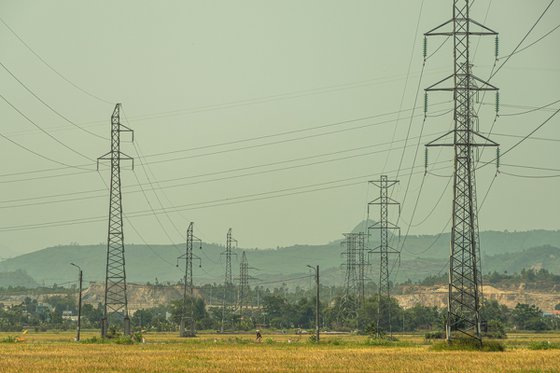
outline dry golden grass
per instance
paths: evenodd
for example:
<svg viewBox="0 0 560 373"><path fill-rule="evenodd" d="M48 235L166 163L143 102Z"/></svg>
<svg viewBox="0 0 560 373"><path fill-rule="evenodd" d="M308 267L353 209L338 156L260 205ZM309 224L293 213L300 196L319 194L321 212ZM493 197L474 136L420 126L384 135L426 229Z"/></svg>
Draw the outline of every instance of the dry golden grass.
<svg viewBox="0 0 560 373"><path fill-rule="evenodd" d="M30 332L23 343L0 343L0 372L181 372L185 371L208 372L344 372L362 371L375 372L429 372L433 371L472 372L560 372L560 350L532 351L522 347L535 340L560 341L560 334L515 334L510 336L508 351L495 353L451 351L435 352L424 344L421 336L409 335L400 337L401 341L418 343L411 347L374 347L365 345L365 337L355 336L325 336L320 346L308 343L306 335L300 338L288 335L264 335L265 342L256 345L252 335L202 335L193 339L181 339L172 334L148 334L146 343L137 345L89 344L72 342L73 333L34 333ZM90 338L98 333L83 333L83 339ZM15 333L0 333L0 340L6 337Z"/></svg>

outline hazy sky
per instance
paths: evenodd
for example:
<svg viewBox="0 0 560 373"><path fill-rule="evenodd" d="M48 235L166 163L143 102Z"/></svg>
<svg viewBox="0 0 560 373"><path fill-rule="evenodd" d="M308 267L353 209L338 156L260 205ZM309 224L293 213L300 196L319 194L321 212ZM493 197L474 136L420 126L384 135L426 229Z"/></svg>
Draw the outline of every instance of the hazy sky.
<svg viewBox="0 0 560 373"><path fill-rule="evenodd" d="M29 47L72 85L40 61L4 24L0 24L1 63L47 104L88 133L56 115L21 86L5 69L0 69L1 95L46 132L41 131L1 99L1 134L39 154L72 167L54 163L0 138L0 258L57 244L106 242L109 170L104 166L96 173L94 159L109 151L110 118L115 102L122 102L126 118L121 121L135 130L136 146L123 142L122 151L136 158L136 170L123 169L123 205L130 222L125 221L125 240L132 243L182 243L187 223L195 221L195 234L207 241L222 243L230 226L241 247L269 248L297 243L316 244L338 239L366 216L366 203L379 193L366 182L385 173L401 182L392 197L404 203L400 224L406 233L423 178L424 144L452 126L450 93L434 93L429 96L429 116L423 125L423 89L452 73L451 39L426 61L421 81L423 33L451 18L451 0L410 1L310 1L0 1L0 16ZM560 178L512 177L559 175L560 116L556 118L501 159L503 173L497 176L480 213L480 230L559 229ZM556 30L537 44L513 56L490 81L501 89L501 116L494 125L492 138L502 145L502 153L524 136L545 120L559 105L521 115L515 115L560 99L558 89L560 82L560 30ZM430 154L430 172L425 178L410 233L440 233L448 221L451 209L451 149L434 149ZM500 32L500 56L510 54L550 1L475 0L471 17ZM494 63L494 37L486 37L472 42L475 75L487 79ZM557 26L560 15L560 4L554 3L523 45L528 45ZM489 94L481 99L480 132L488 133L494 119L494 94ZM480 203L495 175L495 166L488 165L477 172ZM434 52L445 39L429 39L428 54ZM493 160L494 150L482 153L481 162ZM545 167L543 171L518 166ZM411 118L414 102L419 107ZM401 163L407 133L409 138Z"/></svg>

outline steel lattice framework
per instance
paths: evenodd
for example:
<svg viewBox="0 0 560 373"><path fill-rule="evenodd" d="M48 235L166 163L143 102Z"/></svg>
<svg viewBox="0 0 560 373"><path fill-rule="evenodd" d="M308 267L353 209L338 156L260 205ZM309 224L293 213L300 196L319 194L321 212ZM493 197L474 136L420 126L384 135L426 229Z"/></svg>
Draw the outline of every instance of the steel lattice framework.
<svg viewBox="0 0 560 373"><path fill-rule="evenodd" d="M344 285L345 293L345 297L349 299L350 298L357 294L357 285L358 283L357 278L358 267L357 263L358 257L357 243L356 234L352 233L346 233L342 235L346 238L341 243L345 246L345 250L342 254L345 258L344 266L345 268L345 281Z"/></svg>
<svg viewBox="0 0 560 373"><path fill-rule="evenodd" d="M124 334L130 334L130 322L128 312L126 285L125 258L123 226L122 209L121 179L120 175L121 167L121 160L131 161L134 167L133 159L120 151L121 132L131 132L133 141L133 131L120 123L120 116L121 104L117 103L111 117L111 150L97 160L98 170L100 161L110 161L111 165L110 196L108 230L105 292L104 297L104 314L101 327L102 336L106 338L110 322L116 315L124 321Z"/></svg>
<svg viewBox="0 0 560 373"><path fill-rule="evenodd" d="M379 246L369 252L380 254L380 266L378 290L378 295L389 297L390 293L390 286L389 255L393 253L399 254L397 250L390 246L389 230L396 230L400 232L400 228L389 220L389 205L401 206L398 202L389 197L389 188L399 182L398 180L388 180L387 175L382 175L379 180L371 181L369 183L378 187L380 192L379 197L368 203L368 216L370 206L379 205L380 216L378 221L368 227L369 230L378 229L380 232L380 242Z"/></svg>
<svg viewBox="0 0 560 373"><path fill-rule="evenodd" d="M366 266L367 266L366 256L366 252L365 238L366 236L364 232L354 233L356 238L357 252L357 262L358 260L357 269L358 270L357 277L357 282L358 302L361 306L364 303L365 297Z"/></svg>
<svg viewBox="0 0 560 373"><path fill-rule="evenodd" d="M496 87L476 77L472 72L472 65L469 45L471 36L496 35L497 33L470 18L470 0L453 0L453 18L426 33L425 36L445 36L453 38L454 71L452 75L427 88L425 92L438 91L453 91L454 105L454 129L426 145L427 147L438 146L450 146L454 148L454 164L451 245L449 275L448 310L446 325L446 337L450 341L456 333L481 340L481 328L480 315L482 279L476 196L474 149L483 146L498 146L498 144L478 133L478 119L474 104L475 93L482 91L498 91ZM448 81L453 83L452 87L444 87ZM452 31L444 31L450 27Z"/></svg>
<svg viewBox="0 0 560 373"><path fill-rule="evenodd" d="M240 263L239 286L238 299L239 311L242 316L244 305L246 308L249 294L249 266L245 251L243 251Z"/></svg>
<svg viewBox="0 0 560 373"><path fill-rule="evenodd" d="M190 337L196 335L194 315L194 294L193 271L193 264L194 260L198 260L200 265L201 258L193 254L194 241L199 243L199 249L202 249L202 241L198 238L194 236L194 222L191 222L187 228L186 239L185 253L177 258L178 263L180 259L185 261L185 266L183 294L182 314L180 326L180 337ZM188 302L190 298L190 312L188 312Z"/></svg>
<svg viewBox="0 0 560 373"><path fill-rule="evenodd" d="M345 247L345 251L341 254L346 257L343 265L345 268L345 297L349 298L353 296L357 296L358 304L363 304L365 295L366 268L368 264L366 260L366 256L365 233L362 232L344 233L343 236L346 238L341 242Z"/></svg>
<svg viewBox="0 0 560 373"><path fill-rule="evenodd" d="M222 317L221 330L223 333L224 327L225 318L226 310L226 303L231 297L233 293L233 281L231 259L232 255L238 255L232 252L233 243L235 243L237 248L237 240L233 238L232 233L232 228L229 228L226 237L226 246L225 251L221 254L226 256L225 257L226 262L225 267L225 273L224 290L222 306Z"/></svg>
<svg viewBox="0 0 560 373"><path fill-rule="evenodd" d="M391 247L389 233L392 230L398 231L400 236L400 228L395 224L389 221L389 207L392 205L398 206L400 211L400 204L389 196L389 188L397 184L399 180L389 180L387 175L382 175L379 180L370 181L369 183L379 188L380 193L379 197L368 203L368 220L371 206L379 206L379 220L368 227L368 230L378 229L380 232L380 245L369 252L380 254L379 280L378 287L377 331L379 334L382 315L381 308L382 298L390 299L390 281L389 258L389 254L399 254L398 250ZM391 330L390 315L389 313L387 322Z"/></svg>

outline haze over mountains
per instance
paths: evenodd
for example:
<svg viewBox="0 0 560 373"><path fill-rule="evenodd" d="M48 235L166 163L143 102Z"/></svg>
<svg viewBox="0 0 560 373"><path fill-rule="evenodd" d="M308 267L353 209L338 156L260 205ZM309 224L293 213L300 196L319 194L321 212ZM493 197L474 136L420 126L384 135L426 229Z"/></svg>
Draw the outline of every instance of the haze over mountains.
<svg viewBox="0 0 560 373"><path fill-rule="evenodd" d="M17 285L23 286L65 284L76 280L76 269L68 264L73 261L83 268L85 281L105 281L106 245L83 245L73 244L50 247L0 262L0 286ZM324 284L342 284L344 278L343 261L341 240L321 245L297 245L272 249L261 249L241 248L232 250L237 254L232 263L234 276L238 273L239 261L242 251L246 250L252 276L264 282L289 279L308 274L307 264L320 264ZM483 272L518 272L523 268L543 268L560 275L560 231L535 230L524 232L481 232ZM402 252L400 266L394 256L393 281L402 282L408 279L415 281L447 271L450 234L437 235L408 236ZM128 281L137 283L156 282L178 282L183 276L183 262L177 267L177 257L184 252L184 244L168 245L145 245L127 244L126 249L126 269ZM223 282L224 268L223 245L204 243L201 250L195 249L195 253L202 259L202 267L194 266L195 283ZM372 254L371 259L373 271L369 276L376 279L377 257ZM308 284L306 279L294 282L288 281L288 286ZM373 236L369 247L373 247L377 244Z"/></svg>

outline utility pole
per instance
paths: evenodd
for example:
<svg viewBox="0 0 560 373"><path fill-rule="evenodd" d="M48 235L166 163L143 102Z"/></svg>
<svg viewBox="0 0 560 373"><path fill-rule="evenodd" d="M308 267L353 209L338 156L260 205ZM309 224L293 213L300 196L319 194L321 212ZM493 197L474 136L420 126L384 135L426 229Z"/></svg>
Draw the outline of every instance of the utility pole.
<svg viewBox="0 0 560 373"><path fill-rule="evenodd" d="M232 255L237 255L236 253L232 253L232 244L235 243L237 248L237 240L234 239L232 235L232 228L229 228L226 237L226 250L221 254L225 255L226 261L225 274L224 289L224 293L222 305L222 311L221 332L224 333L224 327L226 308L226 300L231 297L231 291L233 286L233 282L231 260Z"/></svg>
<svg viewBox="0 0 560 373"><path fill-rule="evenodd" d="M73 263L69 264L79 269L79 293L78 310L77 331L76 337L76 341L79 342L80 341L81 325L81 319L82 297L82 293L83 273L81 267Z"/></svg>
<svg viewBox="0 0 560 373"><path fill-rule="evenodd" d="M202 249L202 241L194 236L194 224L192 221L187 228L185 253L177 258L177 261L184 259L185 261L185 267L182 310L182 315L180 323L180 337L192 337L196 336L194 315L194 296L193 273L193 261L198 259L200 267L201 258L193 254L194 241L199 242L199 249ZM187 316L187 303L189 296L191 304L190 311L190 316ZM187 331L186 327L186 323L190 323ZM176 267L179 267L178 262Z"/></svg>
<svg viewBox="0 0 560 373"><path fill-rule="evenodd" d="M133 142L133 131L120 123L120 114L121 104L117 103L111 117L111 150L96 161L98 170L100 161L110 161L111 165L110 198L108 228L105 293L104 298L104 314L101 327L101 333L103 338L107 337L108 330L114 316L118 316L123 322L124 335L130 335L130 322L127 303L125 261L122 207L121 180L120 174L121 166L121 160L131 161L134 168L133 159L120 151L121 132L131 132Z"/></svg>
<svg viewBox="0 0 560 373"><path fill-rule="evenodd" d="M377 229L380 231L380 243L378 247L370 251L370 253L380 253L380 267L378 289L378 293L377 328L376 332L378 337L380 336L381 327L382 311L381 303L385 300L387 303L387 321L390 333L392 333L390 307L390 282L389 259L389 254L399 254L399 251L390 246L389 239L389 230L396 230L400 233L400 228L389 220L389 206L394 205L398 206L400 215L400 204L389 197L389 188L397 184L399 180L389 180L387 175L382 175L379 180L372 181L368 182L378 187L380 191L379 197L368 203L368 221L369 217L370 206L379 206L380 214L379 221L368 227L368 230Z"/></svg>
<svg viewBox="0 0 560 373"><path fill-rule="evenodd" d="M315 335L316 343L319 343L320 339L320 289L319 266L318 264L315 268L309 265L306 266L316 271L315 272L316 289L315 320Z"/></svg>
<svg viewBox="0 0 560 373"><path fill-rule="evenodd" d="M454 165L451 243L449 271L448 306L446 324L446 337L449 342L458 334L481 341L481 323L480 316L482 281L478 227L478 214L476 202L476 191L474 151L479 147L498 147L497 143L478 133L478 116L474 106L476 97L480 91L495 91L498 103L498 88L476 77L472 72L472 63L470 53L470 35L478 36L491 35L496 36L496 58L498 44L497 33L470 18L470 0L453 0L453 15L452 19L425 33L425 37L436 36L453 37L453 74L445 78L425 89L427 98L428 92L441 91L452 92L454 101L454 129L430 142L426 147L447 146L454 148ZM426 44L425 40L424 57L426 58Z"/></svg>

